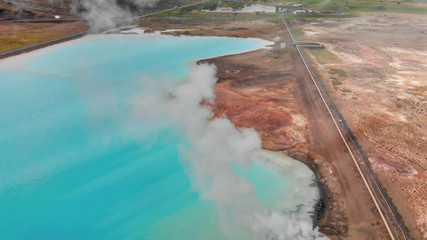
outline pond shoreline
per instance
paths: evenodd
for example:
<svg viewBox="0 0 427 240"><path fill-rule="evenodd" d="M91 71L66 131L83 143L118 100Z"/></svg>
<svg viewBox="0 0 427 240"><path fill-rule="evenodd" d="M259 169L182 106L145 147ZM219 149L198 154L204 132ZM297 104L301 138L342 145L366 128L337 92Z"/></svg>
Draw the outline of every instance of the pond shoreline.
<svg viewBox="0 0 427 240"><path fill-rule="evenodd" d="M319 178L319 176L316 169L311 166L311 165L304 161L293 157L293 159L300 162L309 168L313 173L315 178L314 183L316 184L319 191L319 198L313 207L313 228L317 227L318 223L323 217L325 214L328 202L328 195L326 194L325 187L321 182ZM283 153L288 154L285 150Z"/></svg>

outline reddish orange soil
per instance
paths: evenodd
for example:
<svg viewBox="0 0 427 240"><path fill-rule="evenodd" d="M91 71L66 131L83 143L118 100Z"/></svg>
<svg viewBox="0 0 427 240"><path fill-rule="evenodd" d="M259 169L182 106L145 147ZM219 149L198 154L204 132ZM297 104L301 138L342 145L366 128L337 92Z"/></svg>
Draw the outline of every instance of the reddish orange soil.
<svg viewBox="0 0 427 240"><path fill-rule="evenodd" d="M321 230L333 239L339 239L345 236L349 239L387 239L387 233L363 183L323 104L301 62L297 65L290 63L291 68L286 69L283 59L278 60L273 64L268 57L268 50L219 58L207 61L217 65L219 81L215 87L216 97L216 103L213 108L216 116L225 115L238 127L254 127L260 134L263 141L263 147L276 150L285 150L291 155L305 161L315 168L322 183L326 185L330 197L325 217L319 224ZM230 73L235 76L230 78ZM291 55L297 53L291 51Z"/></svg>
<svg viewBox="0 0 427 240"><path fill-rule="evenodd" d="M226 115L237 127L255 127L262 139L264 148L276 150L291 149L295 152L299 151L303 151L306 144L307 135L303 133L307 130L307 121L297 108L295 99L288 97L293 95L294 89L292 82L283 79L287 77L292 80L292 76L288 72L287 68L283 61L273 60L267 56L270 50L251 52L251 59L262 59L265 64L254 64L247 61L248 56L243 54L221 59L221 61L213 61L219 70L217 74L219 81L215 88L216 99L216 103L213 107L216 116ZM236 69L229 68L234 65ZM252 69L249 71L244 71L244 69Z"/></svg>
<svg viewBox="0 0 427 240"><path fill-rule="evenodd" d="M218 69L218 82L215 87L216 102L213 108L216 117L225 115L238 127L253 127L260 133L264 148L276 150L286 150L291 156L299 158L315 168L320 180L324 185L329 199L325 216L318 224L322 232L334 239L387 239L388 235L379 215L341 139L295 49L290 43L283 25L260 19L224 19L212 18L190 19L162 18L143 19L142 25L150 31L170 29L190 29L168 34L206 35L227 36L256 37L268 40L287 41L287 46L282 49L278 43L270 50L259 50L253 52L216 58L203 61L215 64Z"/></svg>

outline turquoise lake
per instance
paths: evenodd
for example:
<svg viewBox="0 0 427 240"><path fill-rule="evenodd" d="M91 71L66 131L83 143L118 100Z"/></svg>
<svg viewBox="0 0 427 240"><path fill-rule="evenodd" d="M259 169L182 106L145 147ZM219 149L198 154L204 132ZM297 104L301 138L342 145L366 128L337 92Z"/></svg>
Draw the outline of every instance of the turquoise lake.
<svg viewBox="0 0 427 240"><path fill-rule="evenodd" d="M153 120L139 119L133 116L133 101L143 89L140 79L147 78L167 84L177 84L188 75L192 62L202 59L263 48L263 42L252 39L245 39L210 37L169 37L150 34L129 35L112 34L90 36L0 61L0 239L151 239L155 240L178 239L230 239L220 229L216 203L202 200L198 192L193 189L180 149L188 147L189 143L176 129L174 125L153 129ZM302 164L291 159L283 159L287 166L280 170L266 162L255 158L251 167L234 169L237 174L251 181L256 191L256 196L268 209L297 213L303 207L310 209L313 205L317 189L311 185L312 173ZM302 212L303 218L309 218L309 214Z"/></svg>

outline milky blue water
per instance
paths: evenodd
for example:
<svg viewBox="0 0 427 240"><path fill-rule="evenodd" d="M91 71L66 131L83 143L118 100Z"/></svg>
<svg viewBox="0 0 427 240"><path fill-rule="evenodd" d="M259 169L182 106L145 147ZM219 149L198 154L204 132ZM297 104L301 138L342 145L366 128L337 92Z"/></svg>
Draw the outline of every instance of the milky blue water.
<svg viewBox="0 0 427 240"><path fill-rule="evenodd" d="M261 43L250 39L219 38L157 37L149 35L106 35L88 37L16 57L0 61L0 239L209 239L227 239L219 228L216 204L201 200L199 194L193 190L188 174L183 167L179 149L186 145L186 141L172 125L153 130L152 123L134 117L134 100L143 88L139 81L142 77L160 81L178 82L187 76L190 61L261 48ZM297 180L271 168L256 160L251 168L236 170L239 174L253 182L259 199L272 208L281 210L282 204L298 205L301 198L289 196Z"/></svg>

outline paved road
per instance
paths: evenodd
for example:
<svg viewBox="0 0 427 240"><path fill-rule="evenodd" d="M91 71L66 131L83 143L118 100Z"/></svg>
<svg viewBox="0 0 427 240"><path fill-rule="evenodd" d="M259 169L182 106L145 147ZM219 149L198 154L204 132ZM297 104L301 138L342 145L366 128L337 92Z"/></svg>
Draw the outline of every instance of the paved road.
<svg viewBox="0 0 427 240"><path fill-rule="evenodd" d="M393 240L397 239L401 240L405 239L409 239L395 208L390 199L383 189L380 183L372 170L369 162L367 158L361 150L357 142L353 136L344 119L335 106L319 77L317 75L314 68L307 59L299 47L314 46L321 45L320 43L308 44L307 46L306 42L298 42L293 35L289 23L283 19L282 19L288 31L311 78L327 109L329 114L333 121L335 126L338 131L356 166L370 195L376 206L387 229L390 236Z"/></svg>

